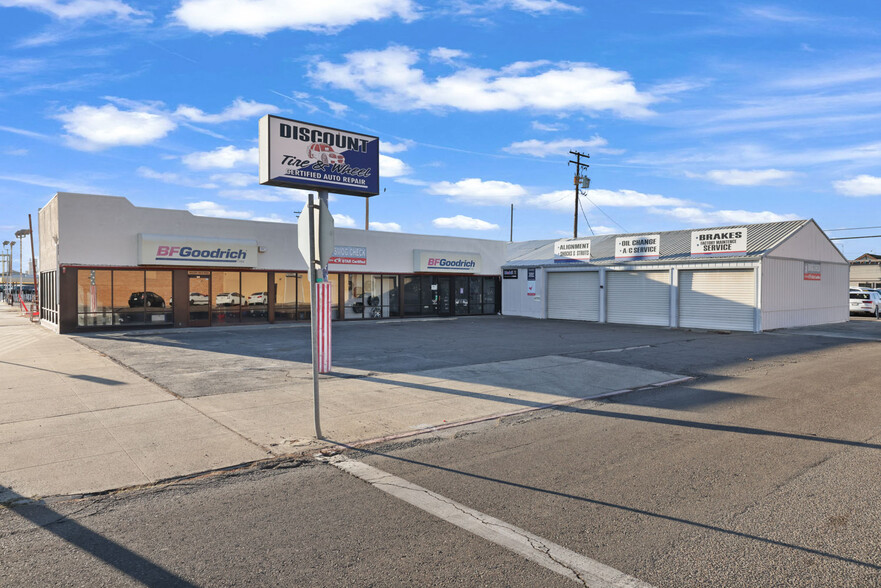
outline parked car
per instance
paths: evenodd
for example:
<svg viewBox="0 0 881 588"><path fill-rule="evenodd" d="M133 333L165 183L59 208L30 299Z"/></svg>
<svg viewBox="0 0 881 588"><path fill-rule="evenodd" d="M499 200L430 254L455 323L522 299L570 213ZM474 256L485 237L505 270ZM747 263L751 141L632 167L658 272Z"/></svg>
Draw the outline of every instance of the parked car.
<svg viewBox="0 0 881 588"><path fill-rule="evenodd" d="M250 295L247 299L246 304L249 305L264 305L268 303L268 292L255 292Z"/></svg>
<svg viewBox="0 0 881 588"><path fill-rule="evenodd" d="M135 292L131 293L128 303L130 308L141 307L165 307L165 301L161 296L153 292L148 291L144 292Z"/></svg>
<svg viewBox="0 0 881 588"><path fill-rule="evenodd" d="M203 305L209 305L209 296L198 292L190 292L189 295L189 304L194 306Z"/></svg>
<svg viewBox="0 0 881 588"><path fill-rule="evenodd" d="M861 313L873 314L877 319L881 319L881 294L873 290L860 290L853 289L849 292L850 302L850 314Z"/></svg>
<svg viewBox="0 0 881 588"><path fill-rule="evenodd" d="M230 292L224 293L217 294L215 299L217 306L227 306L240 305L242 302L242 294L235 292Z"/></svg>

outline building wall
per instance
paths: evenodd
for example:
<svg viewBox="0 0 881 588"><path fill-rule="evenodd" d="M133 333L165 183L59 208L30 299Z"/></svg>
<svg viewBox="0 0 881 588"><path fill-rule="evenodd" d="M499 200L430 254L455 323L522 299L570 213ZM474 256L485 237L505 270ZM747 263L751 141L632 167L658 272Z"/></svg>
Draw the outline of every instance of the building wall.
<svg viewBox="0 0 881 588"><path fill-rule="evenodd" d="M762 260L761 271L761 329L765 330L841 322L847 321L849 317L848 290L848 264L821 262L821 280L804 280L804 260L767 257Z"/></svg>
<svg viewBox="0 0 881 588"><path fill-rule="evenodd" d="M297 247L297 228L295 224L222 219L196 216L187 211L136 207L125 198L82 194L59 193L46 208L45 230L61 227L57 260L58 265L129 266L138 265L138 233L237 239L253 239L267 251L259 254L256 269L305 271L306 265ZM343 229L335 229L336 245L367 247L367 265L331 264L330 271L382 273L406 273L414 271L413 249L479 253L482 259L479 274L498 275L505 258L506 242L488 240Z"/></svg>
<svg viewBox="0 0 881 588"><path fill-rule="evenodd" d="M813 221L806 224L792 235L777 246L767 255L779 258L786 258L835 263L847 263L847 259L843 255Z"/></svg>
<svg viewBox="0 0 881 588"><path fill-rule="evenodd" d="M546 272L544 268L536 267L535 296L529 296L527 290L527 267L518 267L518 279L502 279L502 315L519 316L542 319L546 318L546 309L545 296Z"/></svg>
<svg viewBox="0 0 881 588"><path fill-rule="evenodd" d="M849 276L850 286L855 287L862 283L881 283L881 263L873 263L871 264L854 264L850 265Z"/></svg>
<svg viewBox="0 0 881 588"><path fill-rule="evenodd" d="M58 220L58 198L56 197L51 200L39 211L38 218L39 252L39 263L41 271L51 271L58 268L58 259L57 250L60 239Z"/></svg>

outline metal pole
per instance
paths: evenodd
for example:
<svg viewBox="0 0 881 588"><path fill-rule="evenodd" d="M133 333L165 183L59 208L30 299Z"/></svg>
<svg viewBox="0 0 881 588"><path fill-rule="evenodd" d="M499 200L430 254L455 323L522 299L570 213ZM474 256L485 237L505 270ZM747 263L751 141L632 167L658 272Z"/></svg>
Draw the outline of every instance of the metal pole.
<svg viewBox="0 0 881 588"><path fill-rule="evenodd" d="M512 202L510 212L510 242L513 242L513 223L514 209L514 205Z"/></svg>
<svg viewBox="0 0 881 588"><path fill-rule="evenodd" d="M39 309L39 297L37 281L37 267L34 249L32 222L31 216L29 213L29 224L30 242L32 254L32 264L34 288L34 294L31 313L33 319L34 309Z"/></svg>
<svg viewBox="0 0 881 588"><path fill-rule="evenodd" d="M314 194L309 193L307 210L309 215L309 252L308 269L310 282L311 314L310 318L311 330L312 365L313 387L313 401L315 432L318 439L322 438L320 423L318 348L318 339L316 311L317 310L316 299L317 290L316 283L317 279L315 241L315 211L318 207L314 203Z"/></svg>
<svg viewBox="0 0 881 588"><path fill-rule="evenodd" d="M369 230L369 196L365 198L365 231Z"/></svg>
<svg viewBox="0 0 881 588"><path fill-rule="evenodd" d="M577 239L578 235L578 219L579 197L579 188L578 183L580 178L579 169L577 169L575 179L575 200L574 217L574 221L573 238Z"/></svg>
<svg viewBox="0 0 881 588"><path fill-rule="evenodd" d="M13 292L10 291L14 289L14 284L12 276L12 266L13 262L14 250L15 241L10 241L10 249L9 272L9 279L10 297ZM10 298L12 303L12 298Z"/></svg>

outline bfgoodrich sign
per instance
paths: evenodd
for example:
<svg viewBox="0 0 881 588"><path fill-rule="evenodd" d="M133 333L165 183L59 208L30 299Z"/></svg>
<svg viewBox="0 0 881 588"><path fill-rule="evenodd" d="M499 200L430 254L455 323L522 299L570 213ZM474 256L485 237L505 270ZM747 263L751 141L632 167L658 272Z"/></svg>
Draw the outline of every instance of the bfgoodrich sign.
<svg viewBox="0 0 881 588"><path fill-rule="evenodd" d="M481 269L481 254L473 253L414 250L414 271L419 272L479 273Z"/></svg>
<svg viewBox="0 0 881 588"><path fill-rule="evenodd" d="M145 234L138 234L138 265L216 266L225 267L257 267L258 246L256 240L230 239L223 239Z"/></svg>
<svg viewBox="0 0 881 588"><path fill-rule="evenodd" d="M261 184L312 190L327 190L335 193L366 196L379 194L379 139L375 137L278 117L266 114L259 122L259 167Z"/></svg>

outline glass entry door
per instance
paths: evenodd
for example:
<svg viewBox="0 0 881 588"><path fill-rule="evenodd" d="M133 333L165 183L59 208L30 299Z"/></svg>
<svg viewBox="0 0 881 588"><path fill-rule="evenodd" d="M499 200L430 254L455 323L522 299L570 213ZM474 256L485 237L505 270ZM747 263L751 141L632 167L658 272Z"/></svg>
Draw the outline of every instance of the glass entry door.
<svg viewBox="0 0 881 588"><path fill-rule="evenodd" d="M441 316L447 316L451 314L451 279L448 277L437 277L437 314Z"/></svg>
<svg viewBox="0 0 881 588"><path fill-rule="evenodd" d="M469 311L469 276L456 276L454 279L454 297L455 305L454 309L456 315L467 315Z"/></svg>
<svg viewBox="0 0 881 588"><path fill-rule="evenodd" d="M210 326L210 310L211 282L210 273L190 272L189 277L188 310L188 326Z"/></svg>

